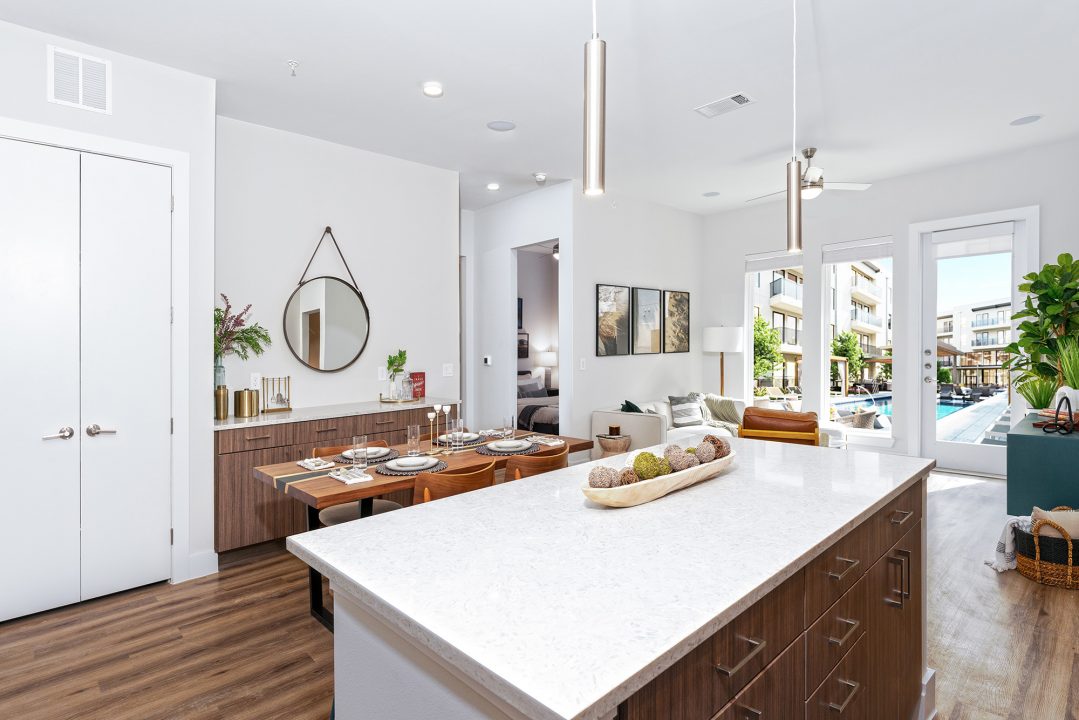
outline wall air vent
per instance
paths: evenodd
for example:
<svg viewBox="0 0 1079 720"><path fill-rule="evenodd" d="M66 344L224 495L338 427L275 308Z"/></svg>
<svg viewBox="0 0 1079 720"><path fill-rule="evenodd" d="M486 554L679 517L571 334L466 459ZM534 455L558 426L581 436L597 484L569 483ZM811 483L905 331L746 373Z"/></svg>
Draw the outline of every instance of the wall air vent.
<svg viewBox="0 0 1079 720"><path fill-rule="evenodd" d="M49 45L47 49L47 98L49 102L105 114L112 114L111 62Z"/></svg>
<svg viewBox="0 0 1079 720"><path fill-rule="evenodd" d="M737 93L732 95L694 108L696 112L707 118L712 118L724 114L753 103L757 101L744 93Z"/></svg>

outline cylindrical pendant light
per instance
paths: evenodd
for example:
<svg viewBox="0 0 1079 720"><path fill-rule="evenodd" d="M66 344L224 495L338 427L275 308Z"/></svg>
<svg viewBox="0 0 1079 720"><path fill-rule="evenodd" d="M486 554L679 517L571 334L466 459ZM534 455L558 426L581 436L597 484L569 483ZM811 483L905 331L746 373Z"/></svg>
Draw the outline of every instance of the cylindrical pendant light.
<svg viewBox="0 0 1079 720"><path fill-rule="evenodd" d="M593 33L591 39L585 43L584 128L584 194L589 195L603 195L605 184L605 41L600 39L596 30L596 17L595 0L593 0Z"/></svg>
<svg viewBox="0 0 1079 720"><path fill-rule="evenodd" d="M801 215L801 188L802 172L800 159L792 159L787 165L787 251L791 253L802 251L802 243L801 232L802 228Z"/></svg>

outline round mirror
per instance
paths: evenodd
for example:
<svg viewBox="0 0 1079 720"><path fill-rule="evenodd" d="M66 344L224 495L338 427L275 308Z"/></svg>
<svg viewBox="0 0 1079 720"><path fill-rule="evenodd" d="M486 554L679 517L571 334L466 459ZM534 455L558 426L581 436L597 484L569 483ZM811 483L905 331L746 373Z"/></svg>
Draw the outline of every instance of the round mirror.
<svg viewBox="0 0 1079 720"><path fill-rule="evenodd" d="M304 365L322 372L335 372L348 367L361 355L367 343L369 332L369 312L363 297L356 288L339 278L324 276L305 281L293 292L286 305L284 316L284 335L290 350Z"/></svg>

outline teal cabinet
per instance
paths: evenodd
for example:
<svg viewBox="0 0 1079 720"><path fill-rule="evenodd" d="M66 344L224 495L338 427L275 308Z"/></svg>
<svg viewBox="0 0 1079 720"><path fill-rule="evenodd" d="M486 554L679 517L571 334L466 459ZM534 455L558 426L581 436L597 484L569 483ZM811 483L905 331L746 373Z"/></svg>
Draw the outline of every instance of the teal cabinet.
<svg viewBox="0 0 1079 720"><path fill-rule="evenodd" d="M1047 510L1060 505L1079 507L1079 430L1069 435L1050 434L1032 426L1037 415L1024 417L1007 435L1007 514L1028 516L1036 505Z"/></svg>

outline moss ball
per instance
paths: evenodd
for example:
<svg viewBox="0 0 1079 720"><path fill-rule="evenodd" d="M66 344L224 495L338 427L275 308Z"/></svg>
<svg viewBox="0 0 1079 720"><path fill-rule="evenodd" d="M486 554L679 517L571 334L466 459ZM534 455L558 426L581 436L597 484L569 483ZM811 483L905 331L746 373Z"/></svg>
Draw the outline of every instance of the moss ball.
<svg viewBox="0 0 1079 720"><path fill-rule="evenodd" d="M619 473L617 479L619 486L623 486L630 485L639 481L640 479L632 468L627 467L622 469Z"/></svg>
<svg viewBox="0 0 1079 720"><path fill-rule="evenodd" d="M589 473L589 486L595 488L608 488L617 486L618 477L618 473L615 469L605 466L596 466L591 469Z"/></svg>
<svg viewBox="0 0 1079 720"><path fill-rule="evenodd" d="M669 474L671 471L669 461L665 458L660 458L650 452L642 452L635 457L633 464L633 469L638 477L642 480L652 479L661 475Z"/></svg>
<svg viewBox="0 0 1079 720"><path fill-rule="evenodd" d="M694 449L694 454L698 460L702 463L710 462L716 458L716 448L711 442L702 442L698 447Z"/></svg>
<svg viewBox="0 0 1079 720"><path fill-rule="evenodd" d="M730 444L724 439L714 435L707 435L703 440L714 446L715 452L715 458L721 458L727 456L730 452Z"/></svg>

